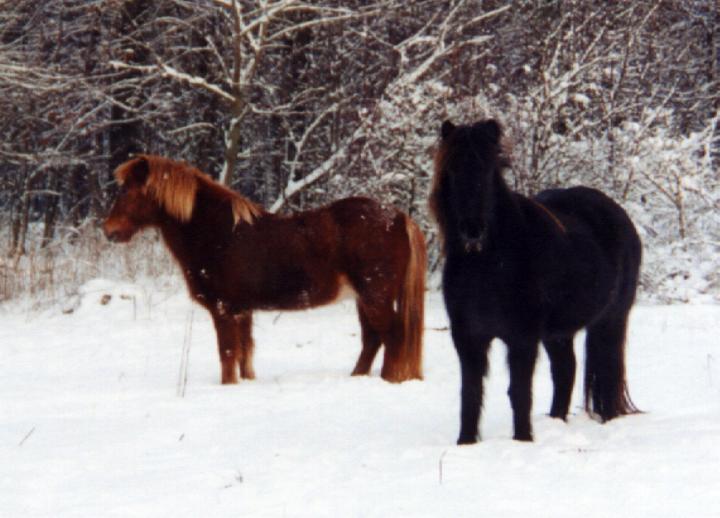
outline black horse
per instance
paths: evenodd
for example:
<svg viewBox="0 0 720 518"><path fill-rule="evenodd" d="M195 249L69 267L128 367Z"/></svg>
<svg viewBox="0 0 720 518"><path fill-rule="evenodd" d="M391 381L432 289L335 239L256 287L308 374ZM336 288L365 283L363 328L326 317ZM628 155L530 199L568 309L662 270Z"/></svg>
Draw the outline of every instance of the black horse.
<svg viewBox="0 0 720 518"><path fill-rule="evenodd" d="M456 126L447 121L442 124L430 204L442 234L445 258L443 293L461 369L461 426L458 445L477 442L478 424L483 398L483 378L487 371L487 354L492 339L498 337L507 345L510 376L509 396L514 415L514 440L531 441L532 378L538 350L538 341L542 341L550 360L554 391L550 416L566 420L576 369L572 338L579 329L586 327L585 409L605 421L637 411L629 396L626 384L624 350L628 313L634 301L641 258L641 243L633 224L622 208L601 192L586 187L546 190L531 199L509 190L501 171L509 165L501 150L502 127L494 120L485 120L469 126Z"/></svg>

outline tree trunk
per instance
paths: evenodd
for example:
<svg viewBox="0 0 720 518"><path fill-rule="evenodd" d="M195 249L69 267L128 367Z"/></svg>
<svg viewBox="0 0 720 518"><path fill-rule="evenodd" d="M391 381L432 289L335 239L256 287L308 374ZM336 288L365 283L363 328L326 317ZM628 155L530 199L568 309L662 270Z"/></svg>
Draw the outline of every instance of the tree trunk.
<svg viewBox="0 0 720 518"><path fill-rule="evenodd" d="M55 194L59 186L58 174L57 171L48 171L49 178L47 188L49 192L47 196L47 200L44 217L44 226L43 235L41 243L41 247L44 248L50 244L54 236L58 212L59 194Z"/></svg>

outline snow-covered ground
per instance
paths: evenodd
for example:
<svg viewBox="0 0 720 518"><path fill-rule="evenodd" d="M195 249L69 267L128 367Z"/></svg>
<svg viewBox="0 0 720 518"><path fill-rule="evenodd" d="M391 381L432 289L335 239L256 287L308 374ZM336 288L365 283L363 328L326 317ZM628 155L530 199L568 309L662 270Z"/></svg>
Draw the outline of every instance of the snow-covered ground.
<svg viewBox="0 0 720 518"><path fill-rule="evenodd" d="M142 286L96 281L87 285L73 314L20 312L4 307L0 313L0 517L128 517L321 516L652 517L720 517L720 306L639 306L633 312L628 350L629 387L636 404L647 412L600 425L581 411L581 381L576 384L572 415L567 424L546 417L552 391L546 358L541 356L535 377L534 444L513 442L503 344L494 344L482 427L483 441L475 446L455 447L458 424L458 368L439 294L429 294L424 381L392 385L379 379L379 357L372 377L352 378L348 375L360 350L358 330L352 302L307 312L258 314L255 326L257 380L221 387L213 326L203 310L191 304L182 289L168 294ZM179 395L184 343L190 346L185 396ZM582 362L581 335L575 347Z"/></svg>

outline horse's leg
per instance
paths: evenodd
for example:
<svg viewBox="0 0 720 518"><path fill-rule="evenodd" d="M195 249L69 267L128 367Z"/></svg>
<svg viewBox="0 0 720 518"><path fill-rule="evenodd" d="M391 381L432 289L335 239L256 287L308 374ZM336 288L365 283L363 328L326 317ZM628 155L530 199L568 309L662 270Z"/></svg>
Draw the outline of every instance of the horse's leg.
<svg viewBox="0 0 720 518"><path fill-rule="evenodd" d="M212 314L217 336L218 348L221 366L221 384L236 384L238 381L237 365L240 354L240 349L236 323L232 317L222 316L216 314Z"/></svg>
<svg viewBox="0 0 720 518"><path fill-rule="evenodd" d="M452 328L452 335L455 347L459 358L461 375L461 392L460 433L457 441L459 445L476 443L478 439L478 432L479 422L483 401L483 378L487 372L488 361L487 357L490 344L492 338L488 336L468 335L455 324Z"/></svg>
<svg viewBox="0 0 720 518"><path fill-rule="evenodd" d="M602 420L606 421L621 415L638 412L628 394L626 381L624 351L627 322L627 312L608 315L588 327L586 335L585 396L586 409L599 415Z"/></svg>
<svg viewBox="0 0 720 518"><path fill-rule="evenodd" d="M388 306L381 309L384 316L379 320L383 323L380 325L382 342L385 344L383 360L383 365L381 371L381 377L387 381L394 382L401 382L417 378L417 376L413 371L412 366L408 363L404 346L404 328L402 318L392 306Z"/></svg>
<svg viewBox="0 0 720 518"><path fill-rule="evenodd" d="M237 359L240 371L240 377L244 379L255 379L255 374L253 366L254 344L254 340L252 334L252 312L248 311L237 314L234 317L237 335L239 342L239 354Z"/></svg>
<svg viewBox="0 0 720 518"><path fill-rule="evenodd" d="M357 308L361 328L362 344L362 349L352 374L353 376L360 375L368 375L375 357L382 343L380 334L373 328L361 303L357 302Z"/></svg>
<svg viewBox="0 0 720 518"><path fill-rule="evenodd" d="M513 411L514 427L514 439L522 441L532 441L532 428L530 418L532 403L532 380L538 349L538 344L537 340L521 339L523 340L512 341L507 344L508 350L508 362L510 373L510 384L508 393Z"/></svg>
<svg viewBox="0 0 720 518"><path fill-rule="evenodd" d="M384 344L383 363L381 369L381 378L387 381L398 383L410 379L411 375L407 366L403 361L402 349L403 329L402 322L392 304L385 300L375 300L371 297L367 297L358 303L362 305L367 324L380 337L380 343ZM367 352L367 358L373 352L372 347L378 342L370 342ZM363 351L361 358L365 352Z"/></svg>
<svg viewBox="0 0 720 518"><path fill-rule="evenodd" d="M571 398L574 383L576 368L576 361L573 346L573 337L568 337L544 340L543 344L547 352L550 362L551 371L554 388L553 399L550 412L551 417L566 420Z"/></svg>

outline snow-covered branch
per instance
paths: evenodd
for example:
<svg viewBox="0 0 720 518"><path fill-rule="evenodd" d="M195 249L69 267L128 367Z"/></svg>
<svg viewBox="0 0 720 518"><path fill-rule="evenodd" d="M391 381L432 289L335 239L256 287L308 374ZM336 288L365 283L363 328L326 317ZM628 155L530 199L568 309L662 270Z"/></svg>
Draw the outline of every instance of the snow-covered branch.
<svg viewBox="0 0 720 518"><path fill-rule="evenodd" d="M364 127L359 127L351 137L350 137L334 152L318 166L313 169L310 173L299 180L289 179L287 184L278 198L268 209L272 212L276 212L282 208L288 200L332 171L343 161L348 159L348 154L349 146L357 140L364 131Z"/></svg>
<svg viewBox="0 0 720 518"><path fill-rule="evenodd" d="M158 73L163 77L203 90L216 96L220 99L226 102L233 102L235 98L219 86L209 83L205 78L180 71L165 63L159 63L156 65L137 65L125 63L120 61L113 60L108 63L116 69L125 69L144 73L150 75Z"/></svg>

